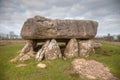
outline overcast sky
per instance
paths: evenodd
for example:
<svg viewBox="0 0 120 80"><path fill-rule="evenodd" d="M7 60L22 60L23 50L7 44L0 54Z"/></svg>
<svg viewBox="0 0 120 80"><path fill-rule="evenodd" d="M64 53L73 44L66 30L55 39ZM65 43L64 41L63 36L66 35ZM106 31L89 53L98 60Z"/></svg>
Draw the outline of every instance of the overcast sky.
<svg viewBox="0 0 120 80"><path fill-rule="evenodd" d="M107 35L108 33L113 34L120 34L120 0L0 0L0 33L10 33L8 32L13 31L17 34L20 34L20 31L24 23L27 18L34 17L35 15L39 15L54 19L58 18L61 19L86 19L95 20L99 22L98 32L97 35Z"/></svg>

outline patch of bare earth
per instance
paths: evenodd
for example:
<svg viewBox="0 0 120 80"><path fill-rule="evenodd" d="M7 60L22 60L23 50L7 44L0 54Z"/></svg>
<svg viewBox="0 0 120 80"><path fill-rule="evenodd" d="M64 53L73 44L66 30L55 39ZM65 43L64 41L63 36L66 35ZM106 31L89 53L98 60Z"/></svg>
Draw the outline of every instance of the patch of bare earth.
<svg viewBox="0 0 120 80"><path fill-rule="evenodd" d="M28 65L26 64L20 64L16 65L16 67L24 67Z"/></svg>
<svg viewBox="0 0 120 80"><path fill-rule="evenodd" d="M69 72L73 71L73 68L71 67L64 69L64 72Z"/></svg>
<svg viewBox="0 0 120 80"><path fill-rule="evenodd" d="M72 63L74 71L78 73L80 76L81 77L87 79L93 79L108 80L120 80L118 79L111 74L109 69L106 67L101 63L94 60L90 60L80 59L75 59Z"/></svg>
<svg viewBox="0 0 120 80"><path fill-rule="evenodd" d="M74 67L69 67L65 69L64 68L64 72L71 72L70 75L72 77L79 77L79 74L74 71L73 68Z"/></svg>

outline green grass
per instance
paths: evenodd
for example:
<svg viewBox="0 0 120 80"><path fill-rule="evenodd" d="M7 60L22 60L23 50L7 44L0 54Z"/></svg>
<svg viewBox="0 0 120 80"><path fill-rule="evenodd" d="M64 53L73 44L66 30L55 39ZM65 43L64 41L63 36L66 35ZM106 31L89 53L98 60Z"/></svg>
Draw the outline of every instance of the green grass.
<svg viewBox="0 0 120 80"><path fill-rule="evenodd" d="M15 44L17 45L0 46L0 80L84 80L79 77L74 77L70 75L73 73L72 71L68 72L63 71L67 68L71 67L71 61L74 59L69 59L65 61L61 59L59 59L51 61L43 61L47 66L47 68L45 69L41 69L36 67L36 65L40 62L35 61L33 58L30 60L25 62L11 63L8 61L18 55L19 54L15 52L19 51L23 46L23 44ZM110 68L111 72L117 77L120 78L120 47L116 46L115 46L104 44L101 48L96 50L96 54L94 54L88 57L87 59L94 59L101 62L106 66ZM20 63L25 63L29 65L25 67L21 67L19 68L15 67L15 66Z"/></svg>
<svg viewBox="0 0 120 80"><path fill-rule="evenodd" d="M109 67L109 68L112 74L113 73L116 77L120 78L120 46L115 46L107 44L104 44L100 49L96 50L96 54L94 54L87 58L90 59L94 59L101 62L106 66Z"/></svg>

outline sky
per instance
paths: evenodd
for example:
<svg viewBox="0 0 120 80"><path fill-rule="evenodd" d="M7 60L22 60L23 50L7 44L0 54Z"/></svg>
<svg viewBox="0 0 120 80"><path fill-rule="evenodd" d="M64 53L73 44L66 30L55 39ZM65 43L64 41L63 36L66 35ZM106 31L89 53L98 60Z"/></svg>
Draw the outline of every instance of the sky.
<svg viewBox="0 0 120 80"><path fill-rule="evenodd" d="M79 19L94 20L98 22L99 24L98 29L97 36L101 36L106 35L109 33L112 35L115 35L120 34L120 0L0 0L0 33L4 33L8 34L11 30L12 31L16 32L14 33L19 35L22 27L24 23L27 19L27 18L31 18L37 15L38 15L53 19Z"/></svg>

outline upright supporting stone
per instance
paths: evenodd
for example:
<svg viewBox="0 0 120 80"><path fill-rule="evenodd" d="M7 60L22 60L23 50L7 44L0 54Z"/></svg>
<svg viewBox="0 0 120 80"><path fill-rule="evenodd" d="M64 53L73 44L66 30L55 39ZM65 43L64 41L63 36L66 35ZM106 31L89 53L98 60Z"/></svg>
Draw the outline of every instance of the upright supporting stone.
<svg viewBox="0 0 120 80"><path fill-rule="evenodd" d="M61 56L61 51L55 39L50 40L52 41L46 41L46 42L42 47L37 53L36 58L39 62L40 61L44 58L47 60L53 60L61 57L62 55Z"/></svg>
<svg viewBox="0 0 120 80"><path fill-rule="evenodd" d="M35 47L37 42L32 40L28 40L24 47L23 48L19 53L20 54L11 60L9 61L11 62L15 62L19 60L22 61L29 59L30 59L30 56L34 56L34 52L35 54L34 49Z"/></svg>
<svg viewBox="0 0 120 80"><path fill-rule="evenodd" d="M45 55L45 59L48 60L53 60L59 58L61 58L62 55L61 52L59 45L58 45L56 40L54 39L52 39L46 50Z"/></svg>
<svg viewBox="0 0 120 80"><path fill-rule="evenodd" d="M43 45L41 49L40 48L36 55L36 59L39 61L40 61L44 58L45 54L45 53L47 50L47 48L50 42L51 41L47 40L44 45Z"/></svg>
<svg viewBox="0 0 120 80"><path fill-rule="evenodd" d="M95 43L91 40L86 40L82 41L79 41L79 56L82 57L87 57L91 54L94 54L95 53L94 46L91 44Z"/></svg>
<svg viewBox="0 0 120 80"><path fill-rule="evenodd" d="M71 58L79 56L78 55L78 43L76 39L71 39L68 43L64 52L64 56L67 58Z"/></svg>
<svg viewBox="0 0 120 80"><path fill-rule="evenodd" d="M34 49L36 45L37 42L36 42L32 40L28 40L26 44L23 48L20 53L21 55L28 54L26 53L34 51ZM33 54L32 52L31 54Z"/></svg>

